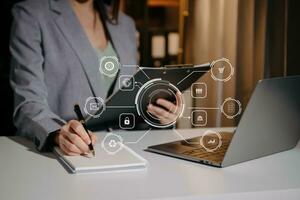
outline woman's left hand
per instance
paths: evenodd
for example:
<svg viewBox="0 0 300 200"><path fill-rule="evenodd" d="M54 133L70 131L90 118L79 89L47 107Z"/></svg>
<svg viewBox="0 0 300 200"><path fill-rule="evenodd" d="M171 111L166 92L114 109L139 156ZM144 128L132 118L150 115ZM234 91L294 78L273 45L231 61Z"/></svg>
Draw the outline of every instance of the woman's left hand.
<svg viewBox="0 0 300 200"><path fill-rule="evenodd" d="M162 106L160 107L156 106L152 104L149 104L147 108L148 108L148 112L150 113L159 119L161 124L165 124L164 125L173 123L174 122L175 122L181 113L183 108L182 98L182 94L178 91L176 94L176 104L173 103L164 99L158 99L156 102L157 105Z"/></svg>

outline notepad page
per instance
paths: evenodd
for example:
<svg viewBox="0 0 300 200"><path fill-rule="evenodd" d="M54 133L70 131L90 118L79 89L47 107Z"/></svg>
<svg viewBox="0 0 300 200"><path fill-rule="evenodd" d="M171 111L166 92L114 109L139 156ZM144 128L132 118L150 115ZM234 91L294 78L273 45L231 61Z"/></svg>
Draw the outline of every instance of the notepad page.
<svg viewBox="0 0 300 200"><path fill-rule="evenodd" d="M146 167L147 161L132 150L128 147L122 143L122 149L115 154L112 155L107 153L104 149L102 149L100 144L96 144L94 147L96 156L95 157L75 156L66 156L57 146L54 150L68 166L74 172L102 171L109 171L127 169L125 168L131 169L137 167Z"/></svg>

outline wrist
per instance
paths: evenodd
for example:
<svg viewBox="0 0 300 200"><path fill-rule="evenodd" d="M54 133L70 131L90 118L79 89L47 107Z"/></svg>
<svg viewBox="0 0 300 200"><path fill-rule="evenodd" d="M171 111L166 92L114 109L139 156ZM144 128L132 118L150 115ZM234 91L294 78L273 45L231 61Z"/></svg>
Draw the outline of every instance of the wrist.
<svg viewBox="0 0 300 200"><path fill-rule="evenodd" d="M57 131L53 133L53 143L54 145L58 145L59 147L59 131Z"/></svg>
<svg viewBox="0 0 300 200"><path fill-rule="evenodd" d="M52 148L57 145L56 142L56 138L58 134L59 136L58 131L54 131L56 132L51 132L48 136L46 140L45 145L43 147L41 151L52 151Z"/></svg>

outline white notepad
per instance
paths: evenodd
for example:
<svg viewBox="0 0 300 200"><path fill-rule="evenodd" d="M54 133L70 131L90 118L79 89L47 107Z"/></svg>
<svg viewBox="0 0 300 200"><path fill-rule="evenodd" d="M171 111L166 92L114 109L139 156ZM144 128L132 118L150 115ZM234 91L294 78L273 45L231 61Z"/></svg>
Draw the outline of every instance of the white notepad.
<svg viewBox="0 0 300 200"><path fill-rule="evenodd" d="M58 157L67 168L73 173L84 173L107 172L126 171L131 170L141 170L146 169L147 161L131 149L122 143L122 149L113 155L109 154L103 149L102 149L100 144L96 144L94 147L96 156L90 158L82 156L67 156L57 147L54 148L54 153L58 154Z"/></svg>

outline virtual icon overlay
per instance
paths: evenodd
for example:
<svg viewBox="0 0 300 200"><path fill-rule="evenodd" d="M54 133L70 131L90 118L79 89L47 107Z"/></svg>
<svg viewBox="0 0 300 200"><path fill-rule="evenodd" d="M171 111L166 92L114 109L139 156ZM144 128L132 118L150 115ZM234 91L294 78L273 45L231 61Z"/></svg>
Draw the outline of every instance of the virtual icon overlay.
<svg viewBox="0 0 300 200"><path fill-rule="evenodd" d="M153 79L144 84L139 90L136 96L135 101L137 111L139 115L143 118L145 122L154 127L160 128L164 128L169 127L176 123L176 121L182 114L184 105L183 100L182 98L178 98L177 92L181 92L175 86L168 82L160 79ZM173 120L167 124L162 124L157 117L153 115L147 111L147 107L150 103L157 106L160 106L156 103L159 98L161 98L169 101L176 105L176 110L172 111L174 115L175 116ZM183 108L181 110L177 109L179 108Z"/></svg>
<svg viewBox="0 0 300 200"><path fill-rule="evenodd" d="M221 135L217 132L216 131L208 130L202 136L200 140L200 145L208 152L213 152L217 150L221 147L222 143L222 139Z"/></svg>
<svg viewBox="0 0 300 200"><path fill-rule="evenodd" d="M132 113L122 113L119 117L119 125L121 129L133 129L135 126L135 115Z"/></svg>
<svg viewBox="0 0 300 200"><path fill-rule="evenodd" d="M206 98L207 96L207 85L204 83L194 83L193 85L192 83L191 90L191 94L193 98Z"/></svg>
<svg viewBox="0 0 300 200"><path fill-rule="evenodd" d="M229 61L229 59L223 58L216 60L211 63L211 76L214 80L219 81L225 82L230 80L234 73L234 69Z"/></svg>
<svg viewBox="0 0 300 200"><path fill-rule="evenodd" d="M101 147L109 154L113 155L120 151L122 149L123 145L123 141L122 137L113 133L108 133L103 140L101 144Z"/></svg>
<svg viewBox="0 0 300 200"><path fill-rule="evenodd" d="M221 111L228 119L232 119L241 114L242 110L242 107L240 101L229 97L228 99L227 97L221 106Z"/></svg>
<svg viewBox="0 0 300 200"><path fill-rule="evenodd" d="M135 81L133 76L131 75L121 75L119 78L119 89L123 91L133 91L135 87Z"/></svg>
<svg viewBox="0 0 300 200"><path fill-rule="evenodd" d="M226 98L222 103L216 107L191 107L190 116L182 116L185 106L184 95L177 95L180 91L175 85L179 86L185 80L191 77L193 73L197 73L197 71L191 72L184 77L177 84L173 84L168 81L161 78L152 79L144 72L142 67L134 66L134 68L142 71L145 76L145 82L137 82L132 74L121 74L118 78L119 90L134 94L134 105L112 105L106 107L103 99L99 97L89 97L86 101L84 111L89 115L95 118L99 117L105 110L110 109L131 108L125 112L120 114L117 120L120 129L126 130L130 130L135 128L137 121L141 118L151 127L160 128L165 128L173 126L179 118L188 119L193 127L206 127L209 119L209 114L208 110L219 110L227 119L232 119L241 114L242 110L240 101L230 97ZM228 82L234 74L234 69L228 59L222 58L211 62L210 69L211 78L217 82ZM212 131L206 131L200 141L195 142L199 144L208 152L213 152L220 148L222 144L222 139L219 133ZM114 154L121 150L123 141L122 136L110 133L104 139L101 144L103 149L110 154ZM99 71L107 76L114 77L121 66L116 57L102 57L100 65ZM190 91L191 98L200 100L207 98L209 91L206 83L201 81L193 83L188 91ZM174 118L163 124L159 118L148 111L149 103L171 113ZM163 99L175 105L174 110L166 108L157 103L157 99ZM134 142L124 142L127 143L137 143L148 134L151 128L148 129L141 137ZM133 67L124 65L123 67ZM179 135L181 134L173 130Z"/></svg>
<svg viewBox="0 0 300 200"><path fill-rule="evenodd" d="M192 111L192 112L191 116L192 114L191 121L192 125L197 126L206 126L207 122L207 112L204 110L194 110L196 111Z"/></svg>
<svg viewBox="0 0 300 200"><path fill-rule="evenodd" d="M96 118L100 117L100 116L105 110L106 109L104 100L100 97L90 97L88 98L87 98L85 103L84 110L86 114L92 117Z"/></svg>
<svg viewBox="0 0 300 200"><path fill-rule="evenodd" d="M114 56L105 56L101 58L99 70L101 73L109 77L114 77L117 73L120 67L120 63L118 62L118 58Z"/></svg>

